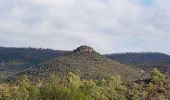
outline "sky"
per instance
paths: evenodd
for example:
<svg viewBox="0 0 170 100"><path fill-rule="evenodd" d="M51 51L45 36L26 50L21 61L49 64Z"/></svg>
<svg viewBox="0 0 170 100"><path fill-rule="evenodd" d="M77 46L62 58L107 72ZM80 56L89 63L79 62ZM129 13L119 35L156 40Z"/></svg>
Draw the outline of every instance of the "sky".
<svg viewBox="0 0 170 100"><path fill-rule="evenodd" d="M109 53L126 52L161 52L165 53L170 54L170 5L170 0L0 0L0 46L11 47L24 47L49 48L59 50L72 50L76 48L81 45L88 45L92 47L97 51L103 54Z"/></svg>

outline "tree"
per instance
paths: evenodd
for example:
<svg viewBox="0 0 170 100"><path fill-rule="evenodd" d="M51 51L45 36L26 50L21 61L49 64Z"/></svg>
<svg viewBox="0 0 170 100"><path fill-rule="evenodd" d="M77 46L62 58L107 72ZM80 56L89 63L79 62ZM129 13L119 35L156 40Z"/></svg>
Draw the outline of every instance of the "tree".
<svg viewBox="0 0 170 100"><path fill-rule="evenodd" d="M105 86L101 87L96 85L96 84L93 80L87 81L89 80L84 80L83 83L84 84L80 86L81 91L85 94L88 95L89 95L95 100L108 100L108 99L105 95L106 89L105 91Z"/></svg>
<svg viewBox="0 0 170 100"><path fill-rule="evenodd" d="M28 90L30 86L30 82L29 81L28 76L24 75L19 76L17 77L16 86L20 87L18 89L18 94L17 99L20 100L27 100L29 96L29 91Z"/></svg>
<svg viewBox="0 0 170 100"><path fill-rule="evenodd" d="M29 88L29 96L28 100L40 100L41 95L40 94L40 88L39 87L35 85L31 85Z"/></svg>
<svg viewBox="0 0 170 100"><path fill-rule="evenodd" d="M81 85L82 85L82 83L80 77L70 72L68 75L68 76L67 80L70 87L77 88Z"/></svg>
<svg viewBox="0 0 170 100"><path fill-rule="evenodd" d="M46 82L42 85L40 89L41 97L42 100L62 100L63 97L64 99L64 94L66 90L66 88L60 84L60 80L61 81L56 75L51 75L47 82Z"/></svg>
<svg viewBox="0 0 170 100"><path fill-rule="evenodd" d="M165 75L163 74L155 68L154 68L151 73L151 79L154 83L158 83L158 82L166 80L165 79Z"/></svg>

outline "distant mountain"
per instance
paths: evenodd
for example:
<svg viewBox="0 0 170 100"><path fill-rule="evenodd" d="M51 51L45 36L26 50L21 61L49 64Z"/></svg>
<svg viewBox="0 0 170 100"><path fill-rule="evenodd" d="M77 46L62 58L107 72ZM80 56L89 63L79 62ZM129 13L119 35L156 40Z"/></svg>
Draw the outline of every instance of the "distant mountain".
<svg viewBox="0 0 170 100"><path fill-rule="evenodd" d="M15 73L21 72L25 70L30 67L30 66L35 65L50 59L63 55L69 52L67 51L63 51L47 49L43 49L39 48L40 49L32 48L16 48L12 47L10 48L4 47L0 47L0 80L1 78L1 77L5 76L6 77L14 74Z"/></svg>
<svg viewBox="0 0 170 100"><path fill-rule="evenodd" d="M53 59L42 63L38 65L33 66L28 70L19 74L26 74L30 76L30 78L35 79L43 79L48 77L52 74L57 74L62 77L66 77L69 72L72 72L78 74L81 78L88 79L99 79L110 76L114 74L118 74L124 79L134 80L140 78L145 77L148 75L144 72L140 72L142 71L135 69L130 66L123 64L120 63L116 61L111 60L95 51L93 48L86 46L81 46L70 53L66 55L57 57Z"/></svg>
<svg viewBox="0 0 170 100"><path fill-rule="evenodd" d="M170 55L169 55L162 53L117 53L119 54L115 54L105 55L109 58L116 61L126 64L134 65L136 67L141 69L145 69L144 70L149 72L150 71L154 68L156 67L157 68L169 76L167 77L170 77Z"/></svg>

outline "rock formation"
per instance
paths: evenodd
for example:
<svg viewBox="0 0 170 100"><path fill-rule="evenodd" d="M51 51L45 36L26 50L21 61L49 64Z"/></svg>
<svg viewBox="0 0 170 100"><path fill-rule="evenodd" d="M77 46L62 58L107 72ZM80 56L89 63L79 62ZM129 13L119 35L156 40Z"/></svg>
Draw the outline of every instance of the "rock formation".
<svg viewBox="0 0 170 100"><path fill-rule="evenodd" d="M91 47L84 45L79 47L72 52L76 53L89 53L94 52L94 49Z"/></svg>

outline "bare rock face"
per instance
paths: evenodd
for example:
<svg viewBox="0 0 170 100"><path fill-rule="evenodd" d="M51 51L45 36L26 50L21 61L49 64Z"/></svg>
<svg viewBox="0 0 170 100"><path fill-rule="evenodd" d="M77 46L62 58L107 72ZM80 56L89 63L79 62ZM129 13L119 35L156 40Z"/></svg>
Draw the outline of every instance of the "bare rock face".
<svg viewBox="0 0 170 100"><path fill-rule="evenodd" d="M91 47L84 45L79 47L72 52L76 53L88 53L95 52L95 50Z"/></svg>

